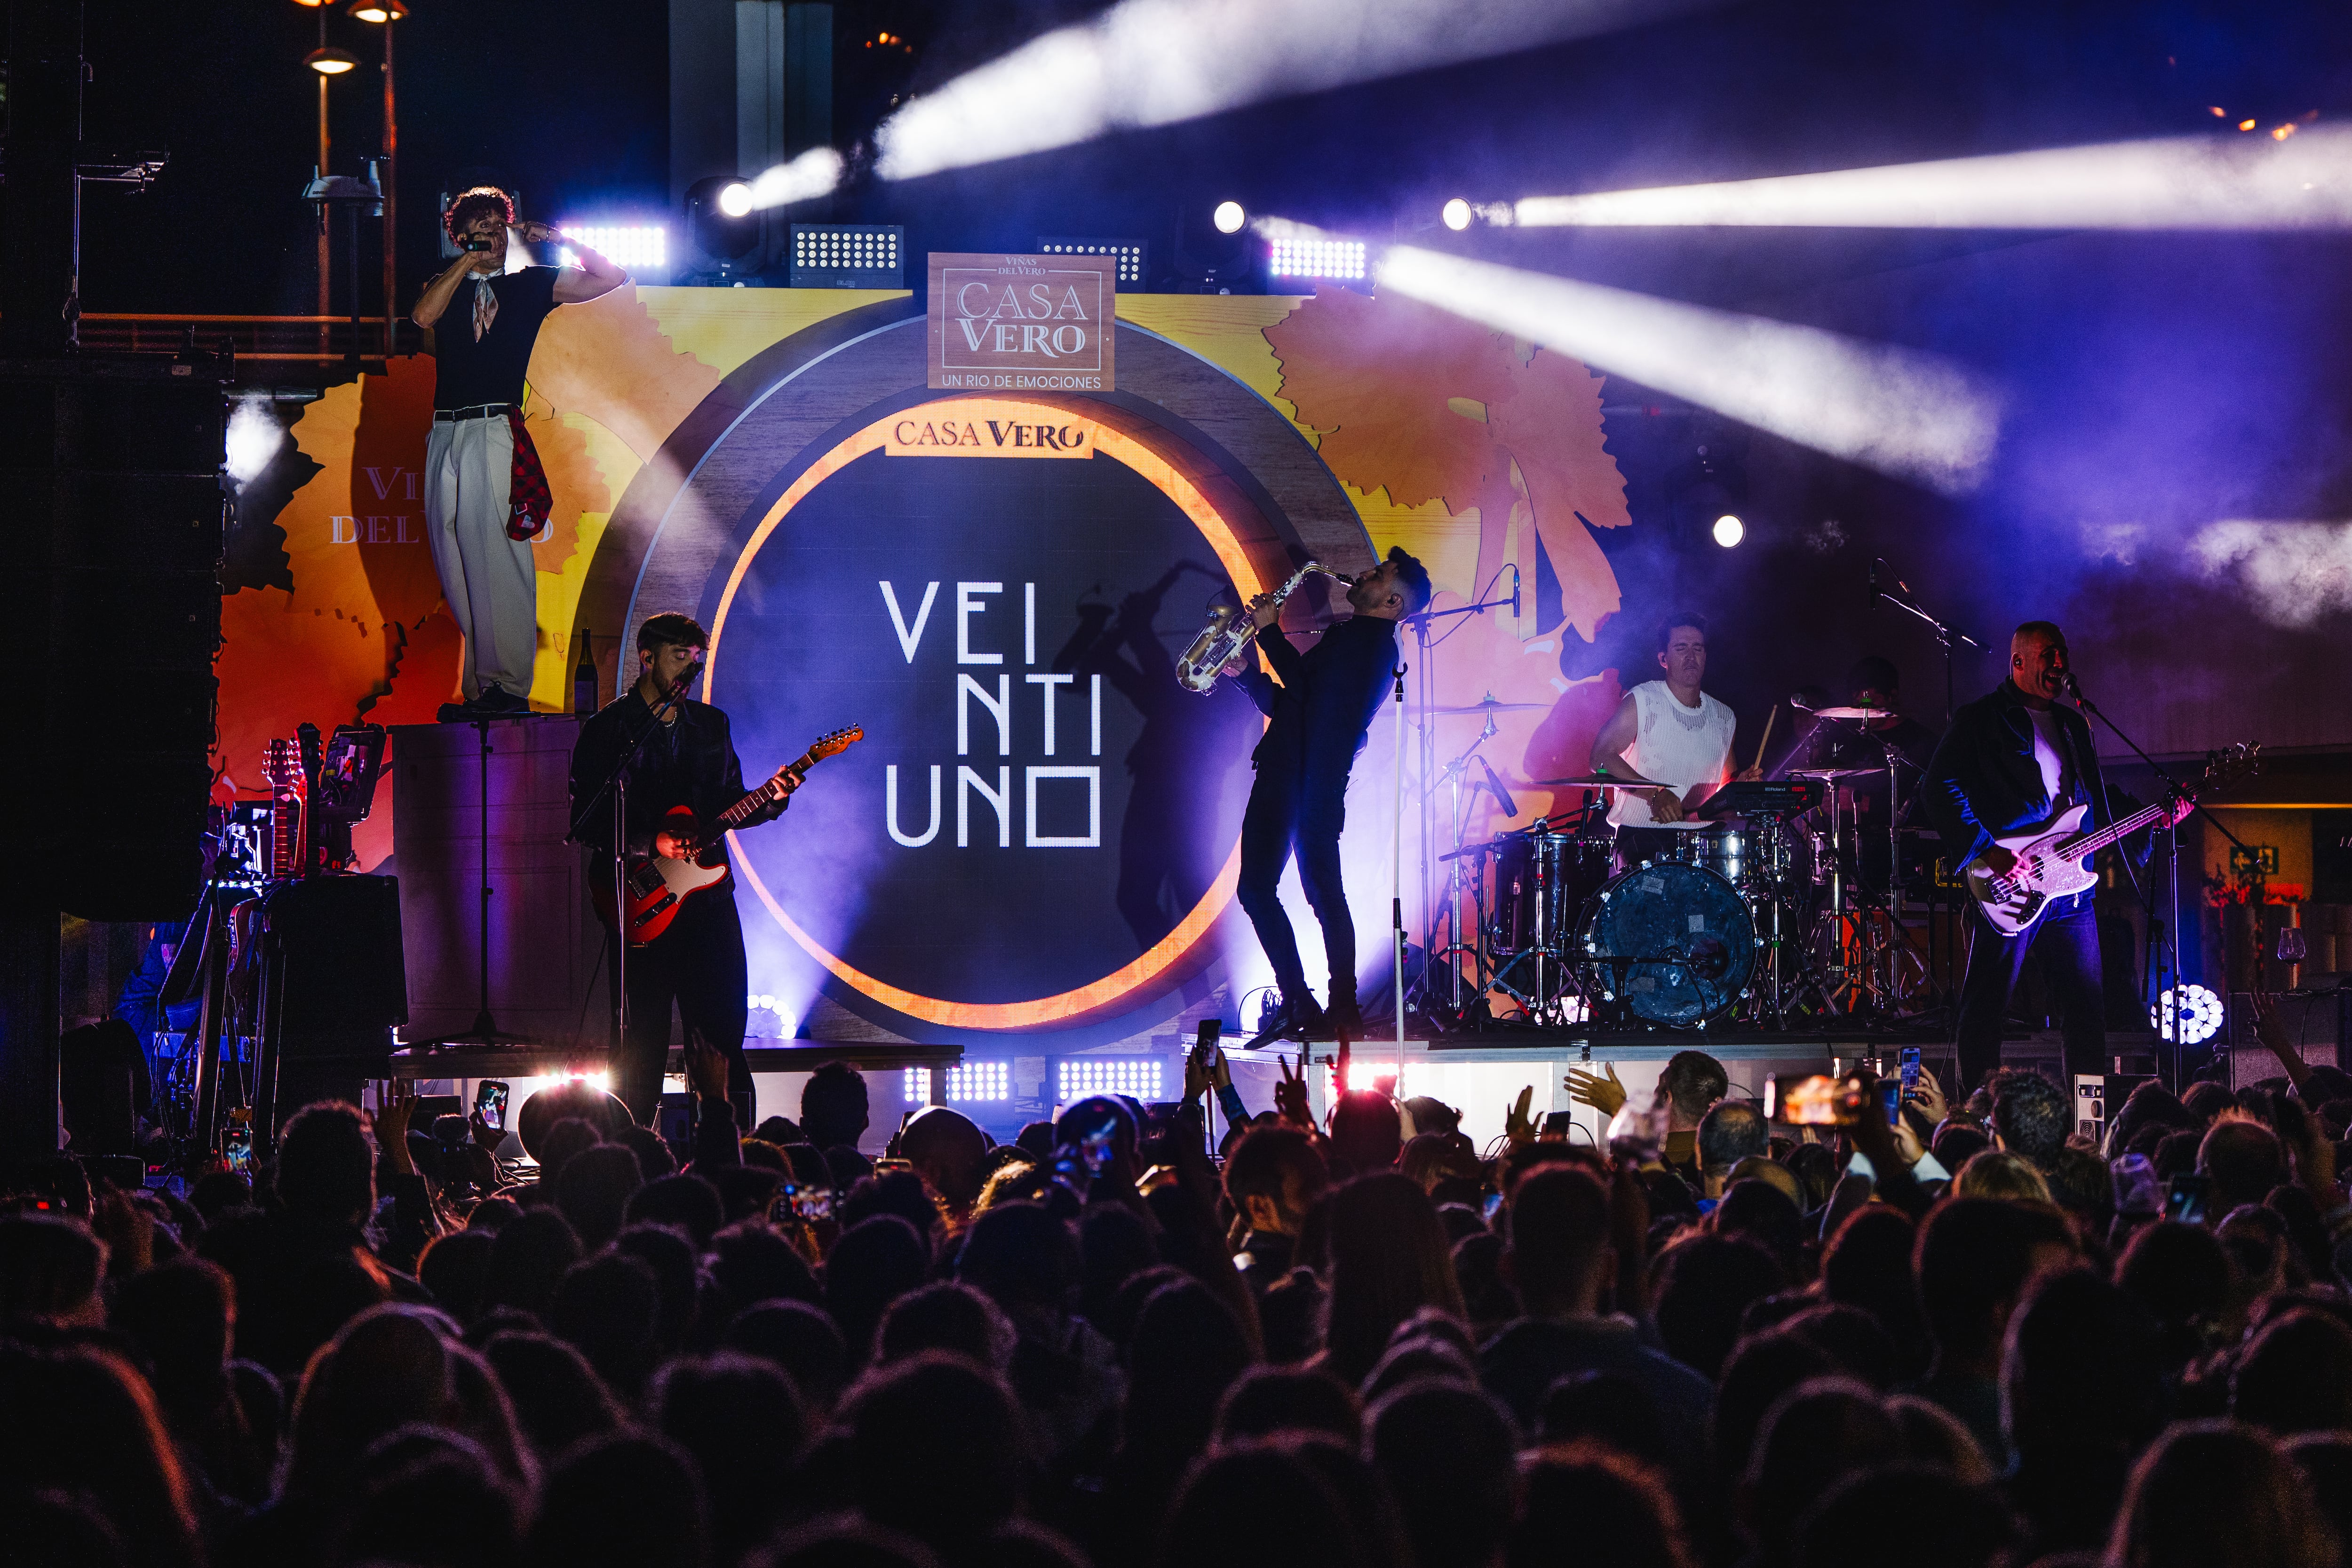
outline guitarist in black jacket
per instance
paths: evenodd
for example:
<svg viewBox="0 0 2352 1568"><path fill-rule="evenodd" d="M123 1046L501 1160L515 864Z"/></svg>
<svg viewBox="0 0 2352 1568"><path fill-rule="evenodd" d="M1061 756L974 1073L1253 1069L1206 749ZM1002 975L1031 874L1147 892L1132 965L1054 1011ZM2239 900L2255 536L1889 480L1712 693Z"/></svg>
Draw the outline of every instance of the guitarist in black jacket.
<svg viewBox="0 0 2352 1568"><path fill-rule="evenodd" d="M643 732L659 726L639 752L626 777L626 851L682 858L691 838L747 793L726 713L679 693L665 709L663 701L702 658L708 636L690 616L667 612L648 618L637 636L640 679L583 724L572 761L571 791L575 813L594 794ZM742 1045L748 1020L746 953L730 879L684 898L669 928L626 957L628 1026L614 1070L614 1090L640 1123L656 1121L674 1005L689 1040L698 1034L725 1056L738 1126L751 1127L752 1084ZM582 840L603 853L597 874L611 886L614 819L609 800L601 803L582 828ZM782 799L739 826L773 820L789 802Z"/></svg>
<svg viewBox="0 0 2352 1568"><path fill-rule="evenodd" d="M1940 837L1946 859L1956 868L1981 853L1997 874L2009 870L2014 858L1993 840L2032 832L2074 805L2088 804L2091 826L2116 821L2089 727L2080 712L2055 700L2065 691L2070 668L2064 635L2053 622L2036 621L2019 626L2011 638L2010 677L1990 695L1960 707L1928 766L1920 803ZM2061 1011L2068 1074L2104 1071L2105 1022L2102 964L2091 891L2052 900L2035 924L2013 937L2000 936L1971 901L1966 921L1970 943L1955 1028L1960 1085L1971 1092L2000 1062L2003 1025L2012 990L2029 952L2039 953Z"/></svg>

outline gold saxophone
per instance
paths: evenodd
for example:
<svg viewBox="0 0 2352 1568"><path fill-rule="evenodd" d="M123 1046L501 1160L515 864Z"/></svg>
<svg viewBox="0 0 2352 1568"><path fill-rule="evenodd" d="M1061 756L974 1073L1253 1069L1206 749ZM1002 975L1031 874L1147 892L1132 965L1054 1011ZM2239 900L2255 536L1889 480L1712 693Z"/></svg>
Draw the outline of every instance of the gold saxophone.
<svg viewBox="0 0 2352 1568"><path fill-rule="evenodd" d="M1220 605L1212 609L1207 624L1177 663L1177 679L1184 689L1199 695L1212 692L1222 670L1251 646L1258 630L1246 605ZM1309 560L1271 594L1272 603L1279 606L1310 574L1322 574L1349 586L1355 579Z"/></svg>

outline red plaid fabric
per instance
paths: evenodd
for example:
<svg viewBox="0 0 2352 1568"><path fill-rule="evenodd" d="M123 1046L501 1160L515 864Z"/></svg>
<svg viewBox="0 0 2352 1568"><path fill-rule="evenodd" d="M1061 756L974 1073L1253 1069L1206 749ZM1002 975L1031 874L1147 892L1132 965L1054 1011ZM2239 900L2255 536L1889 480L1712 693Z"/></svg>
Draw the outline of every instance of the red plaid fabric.
<svg viewBox="0 0 2352 1568"><path fill-rule="evenodd" d="M508 415L513 439L509 510L507 530L511 539L518 541L530 540L545 527L551 509L551 496L536 447L528 433L520 408L510 408Z"/></svg>

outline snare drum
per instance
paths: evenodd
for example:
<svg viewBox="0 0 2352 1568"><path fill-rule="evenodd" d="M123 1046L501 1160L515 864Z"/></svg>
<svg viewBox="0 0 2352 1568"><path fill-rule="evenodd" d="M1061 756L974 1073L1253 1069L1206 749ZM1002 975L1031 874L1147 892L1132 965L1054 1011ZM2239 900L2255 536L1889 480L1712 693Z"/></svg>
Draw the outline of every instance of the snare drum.
<svg viewBox="0 0 2352 1568"><path fill-rule="evenodd" d="M1701 1026L1730 1008L1746 991L1756 962L1756 939L1748 908L1728 880L1711 869L1678 861L1655 861L1628 871L1601 887L1579 931L1580 966L1593 994L1638 1019L1675 1026Z"/></svg>

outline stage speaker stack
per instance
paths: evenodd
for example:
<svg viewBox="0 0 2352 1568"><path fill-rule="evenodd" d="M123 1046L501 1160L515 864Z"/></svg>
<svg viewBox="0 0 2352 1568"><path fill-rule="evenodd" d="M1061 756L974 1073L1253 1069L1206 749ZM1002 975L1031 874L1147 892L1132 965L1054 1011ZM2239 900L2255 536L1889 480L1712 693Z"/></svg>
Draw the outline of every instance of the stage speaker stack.
<svg viewBox="0 0 2352 1568"><path fill-rule="evenodd" d="M213 666L221 625L217 568L223 538L223 392L219 375L162 361L11 362L0 362L0 518L5 518L26 677L33 690L37 736L18 733L19 779L40 792L11 818L61 851L25 858L46 870L45 903L95 921L185 917L200 891L216 687Z"/></svg>
<svg viewBox="0 0 2352 1568"><path fill-rule="evenodd" d="M390 764L395 783L394 858L399 869L408 987L407 1042L475 1039L478 1015L487 1009L499 1032L534 1045L601 1053L609 1043L612 1018L604 931L591 905L590 863L583 848L568 842L570 757L583 721L569 716L534 715L488 722L399 726L391 731Z"/></svg>
<svg viewBox="0 0 2352 1568"><path fill-rule="evenodd" d="M204 355L103 358L78 353L77 205L85 179L120 178L82 139L83 16L80 0L16 0L7 14L6 179L0 183L0 542L20 692L5 721L11 766L0 772L0 814L20 840L0 921L0 1160L42 1157L57 1148L58 914L129 921L184 917L201 889L215 686L212 668L220 626L217 568L222 542L226 364Z"/></svg>

